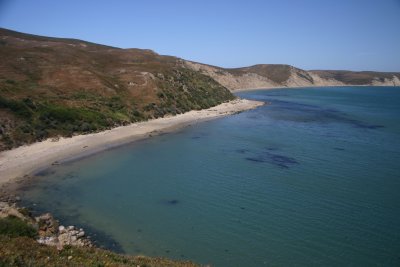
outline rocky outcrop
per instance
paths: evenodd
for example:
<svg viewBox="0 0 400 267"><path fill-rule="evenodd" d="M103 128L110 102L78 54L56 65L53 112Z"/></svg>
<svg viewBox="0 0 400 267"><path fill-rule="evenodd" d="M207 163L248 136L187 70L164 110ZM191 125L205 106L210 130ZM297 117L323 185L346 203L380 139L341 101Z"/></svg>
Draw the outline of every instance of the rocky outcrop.
<svg viewBox="0 0 400 267"><path fill-rule="evenodd" d="M0 218L11 216L17 217L33 226L37 230L38 234L37 242L45 245L54 246L61 250L65 246L91 247L92 243L86 235L82 228L79 229L74 226L70 226L66 227L60 224L49 212L33 218L27 209L17 207L16 204L10 204L6 202L0 202Z"/></svg>
<svg viewBox="0 0 400 267"><path fill-rule="evenodd" d="M61 250L66 245L82 247L91 247L92 245L91 241L86 237L83 228L77 229L73 226L66 227L62 225L58 227L56 232L50 235L40 236L37 241L42 244L54 246Z"/></svg>
<svg viewBox="0 0 400 267"><path fill-rule="evenodd" d="M0 218L4 218L9 216L13 216L25 221L33 222L33 219L30 217L28 212L25 212L25 209L18 208L15 204L11 204L11 205L6 202L0 202Z"/></svg>
<svg viewBox="0 0 400 267"><path fill-rule="evenodd" d="M396 76L392 75L394 76L391 78L385 78L381 79L377 78L374 78L372 82L372 85L377 86L400 86L400 79Z"/></svg>

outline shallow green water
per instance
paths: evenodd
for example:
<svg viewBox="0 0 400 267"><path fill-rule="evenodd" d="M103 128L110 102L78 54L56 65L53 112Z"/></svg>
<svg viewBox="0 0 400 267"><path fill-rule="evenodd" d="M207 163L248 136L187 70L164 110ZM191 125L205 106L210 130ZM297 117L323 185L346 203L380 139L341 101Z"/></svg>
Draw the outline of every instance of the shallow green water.
<svg viewBox="0 0 400 267"><path fill-rule="evenodd" d="M101 244L129 253L185 259L218 266L400 266L400 88L378 87L338 87L329 88L281 89L240 93L242 97L261 100L272 103L255 110L191 126L179 132L156 137L105 152L89 158L54 167L41 173L35 186L26 188L22 198L27 203L53 213L67 223L82 225L94 233Z"/></svg>

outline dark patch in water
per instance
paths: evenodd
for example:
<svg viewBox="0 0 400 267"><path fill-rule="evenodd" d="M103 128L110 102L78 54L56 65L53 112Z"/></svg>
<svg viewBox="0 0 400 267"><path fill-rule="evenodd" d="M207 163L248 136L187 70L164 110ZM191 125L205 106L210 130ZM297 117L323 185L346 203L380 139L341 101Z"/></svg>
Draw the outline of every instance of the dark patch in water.
<svg viewBox="0 0 400 267"><path fill-rule="evenodd" d="M271 151L275 151L280 150L278 148L274 147L268 147L265 149Z"/></svg>
<svg viewBox="0 0 400 267"><path fill-rule="evenodd" d="M51 187L50 190L58 192L62 191L60 190L62 189L58 186L55 185Z"/></svg>
<svg viewBox="0 0 400 267"><path fill-rule="evenodd" d="M267 96L271 97L269 96L278 97L276 96L281 97L283 97L281 96L285 97L289 96L289 94L279 93L274 93L272 94L266 94L263 96Z"/></svg>
<svg viewBox="0 0 400 267"><path fill-rule="evenodd" d="M61 177L62 180L67 180L72 179L77 177L79 176L75 173L73 172L69 172L71 173L68 173Z"/></svg>
<svg viewBox="0 0 400 267"><path fill-rule="evenodd" d="M238 152L236 153L244 154L250 151L247 149L238 149L234 151Z"/></svg>
<svg viewBox="0 0 400 267"><path fill-rule="evenodd" d="M169 133L165 132L160 131L159 133L158 131L158 136L162 136L169 135L167 134Z"/></svg>
<svg viewBox="0 0 400 267"><path fill-rule="evenodd" d="M190 138L195 140L196 139L200 139L200 138L208 136L209 134L205 132L198 132L200 133L195 133L197 134L193 136Z"/></svg>
<svg viewBox="0 0 400 267"><path fill-rule="evenodd" d="M254 114L248 112L246 113L246 117L247 119L258 120L262 118L263 117L259 114Z"/></svg>
<svg viewBox="0 0 400 267"><path fill-rule="evenodd" d="M176 199L171 199L169 200L165 200L161 202L167 205L172 205L170 206L176 205L180 203L180 201Z"/></svg>
<svg viewBox="0 0 400 267"><path fill-rule="evenodd" d="M261 163L266 162L265 160L260 157L246 157L246 160L255 162L259 162Z"/></svg>
<svg viewBox="0 0 400 267"><path fill-rule="evenodd" d="M332 122L349 124L356 128L367 129L375 129L384 128L384 125L378 125L370 124L354 119L349 118L347 114L338 110L331 108L325 108L315 105L305 104L293 102L278 100L272 100L274 106L277 112L269 113L270 117L272 115L277 119L305 123L309 122L313 123L317 122L322 123L327 123ZM287 110L291 112L289 113L281 112L281 110Z"/></svg>
<svg viewBox="0 0 400 267"><path fill-rule="evenodd" d="M113 251L117 253L125 253L125 252L121 245L114 239L111 236L99 231L90 229L87 225L83 225L83 229L88 232L91 239L96 246Z"/></svg>
<svg viewBox="0 0 400 267"><path fill-rule="evenodd" d="M268 157L274 161L275 162L285 164L297 164L298 162L293 158L280 155L277 154L267 153Z"/></svg>
<svg viewBox="0 0 400 267"><path fill-rule="evenodd" d="M253 157L246 157L246 160L259 163L267 163L272 164L281 168L289 169L290 165L298 164L298 161L294 158L276 154L266 151L267 152L260 153L257 155Z"/></svg>
<svg viewBox="0 0 400 267"><path fill-rule="evenodd" d="M34 172L34 176L38 176L42 177L54 174L55 172L54 170L50 169L44 169L39 171L35 173Z"/></svg>
<svg viewBox="0 0 400 267"><path fill-rule="evenodd" d="M358 128L365 129L370 129L374 130L376 129L385 128L385 126L381 125L365 124L358 122L354 122L354 126Z"/></svg>
<svg viewBox="0 0 400 267"><path fill-rule="evenodd" d="M345 149L344 148L336 147L333 149L340 151L344 151Z"/></svg>

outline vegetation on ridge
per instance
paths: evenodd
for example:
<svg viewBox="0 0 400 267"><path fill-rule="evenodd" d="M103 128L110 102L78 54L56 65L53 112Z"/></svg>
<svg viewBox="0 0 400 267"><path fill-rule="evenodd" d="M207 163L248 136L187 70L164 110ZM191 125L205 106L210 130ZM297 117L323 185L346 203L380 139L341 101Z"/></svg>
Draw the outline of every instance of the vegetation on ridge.
<svg viewBox="0 0 400 267"><path fill-rule="evenodd" d="M186 68L180 59L168 56L162 56L148 50L132 49L121 49L94 44L78 40L41 37L0 29L0 107L0 150L8 149L52 137L62 136L99 131L134 122L182 113L190 110L208 108L235 98L229 91L211 78L196 71Z"/></svg>

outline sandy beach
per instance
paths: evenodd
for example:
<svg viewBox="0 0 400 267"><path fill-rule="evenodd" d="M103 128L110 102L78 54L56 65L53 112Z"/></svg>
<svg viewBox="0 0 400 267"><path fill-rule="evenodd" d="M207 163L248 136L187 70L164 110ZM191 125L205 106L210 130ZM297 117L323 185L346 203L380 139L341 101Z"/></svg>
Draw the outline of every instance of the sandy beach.
<svg viewBox="0 0 400 267"><path fill-rule="evenodd" d="M77 135L70 138L49 139L29 145L19 147L8 151L4 151L0 153L0 185L10 182L14 179L29 175L54 163L81 156L85 156L105 150L126 143L145 138L157 133L171 131L197 122L220 117L255 108L264 104L263 102L241 99L237 99L208 109L192 111L174 116L166 117L128 125L97 133L82 135Z"/></svg>

